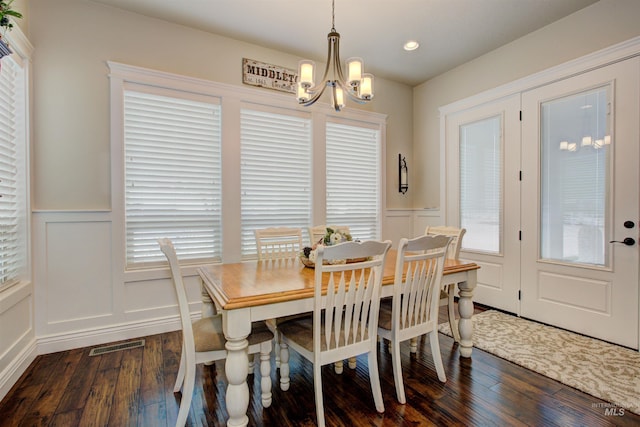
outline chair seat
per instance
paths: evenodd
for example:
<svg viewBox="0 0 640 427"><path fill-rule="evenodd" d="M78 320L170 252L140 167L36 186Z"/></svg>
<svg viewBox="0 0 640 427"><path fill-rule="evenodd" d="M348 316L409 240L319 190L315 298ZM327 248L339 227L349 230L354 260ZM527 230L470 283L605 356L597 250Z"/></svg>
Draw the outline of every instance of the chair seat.
<svg viewBox="0 0 640 427"><path fill-rule="evenodd" d="M294 341L309 352L313 351L313 315L309 315L305 317L291 320L278 324L278 330L289 339ZM344 346L344 328L341 328L340 335L339 346ZM325 351L328 350L325 339L321 339L321 351ZM324 320L322 320L321 337L325 336ZM350 330L349 341L353 343L353 331ZM368 339L368 331L365 327L364 340ZM331 342L334 341L332 337Z"/></svg>
<svg viewBox="0 0 640 427"><path fill-rule="evenodd" d="M296 320L308 317L312 317L313 313L311 312L305 312L307 313L302 313L286 316L281 317L273 319L268 319L264 321L267 326L270 330L274 330L278 328L281 324L292 320Z"/></svg>
<svg viewBox="0 0 640 427"><path fill-rule="evenodd" d="M226 341L222 331L222 315L216 315L211 317L206 317L193 322L193 329L196 352L203 352L219 350L224 350Z"/></svg>
<svg viewBox="0 0 640 427"><path fill-rule="evenodd" d="M203 352L219 350L225 350L225 345L226 341L224 337L222 326L222 315L220 314L214 316L202 318L192 323L193 327L195 346L197 352ZM252 325L252 331L248 338L248 344L249 346L273 339L273 332L262 322L254 322Z"/></svg>
<svg viewBox="0 0 640 427"><path fill-rule="evenodd" d="M252 328L251 333L248 338L248 345L251 346L274 338L274 333L266 326L264 322L252 322Z"/></svg>

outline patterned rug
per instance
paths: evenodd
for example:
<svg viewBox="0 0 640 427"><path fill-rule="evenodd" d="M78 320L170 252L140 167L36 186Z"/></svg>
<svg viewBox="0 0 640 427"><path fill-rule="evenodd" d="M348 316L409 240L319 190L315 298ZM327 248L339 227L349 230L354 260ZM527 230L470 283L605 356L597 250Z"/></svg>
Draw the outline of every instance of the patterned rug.
<svg viewBox="0 0 640 427"><path fill-rule="evenodd" d="M488 310L473 316L474 328L473 346L565 384L634 413L640 414L640 353L632 350L542 324L492 310ZM451 336L449 324L446 322L438 326L441 333Z"/></svg>

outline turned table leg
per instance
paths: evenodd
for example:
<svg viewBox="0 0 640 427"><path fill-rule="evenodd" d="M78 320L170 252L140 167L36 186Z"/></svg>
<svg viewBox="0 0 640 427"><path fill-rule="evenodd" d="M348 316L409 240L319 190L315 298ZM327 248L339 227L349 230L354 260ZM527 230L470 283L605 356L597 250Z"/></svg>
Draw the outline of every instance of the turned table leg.
<svg viewBox="0 0 640 427"><path fill-rule="evenodd" d="M225 399L229 418L226 425L230 427L241 426L248 426L248 421L247 412L249 404L249 391L247 383L248 367L248 343L247 338L251 330L250 316L246 313L240 313L244 310L238 310L223 311L223 330L227 341L225 347L228 352L225 365L225 372L228 382Z"/></svg>
<svg viewBox="0 0 640 427"><path fill-rule="evenodd" d="M460 318L458 322L458 326L460 338L460 353L462 357L471 357L473 345L473 329L472 316L474 312L473 298L473 290L476 286L475 271L470 273L470 280L458 283L459 291L459 296L458 307Z"/></svg>

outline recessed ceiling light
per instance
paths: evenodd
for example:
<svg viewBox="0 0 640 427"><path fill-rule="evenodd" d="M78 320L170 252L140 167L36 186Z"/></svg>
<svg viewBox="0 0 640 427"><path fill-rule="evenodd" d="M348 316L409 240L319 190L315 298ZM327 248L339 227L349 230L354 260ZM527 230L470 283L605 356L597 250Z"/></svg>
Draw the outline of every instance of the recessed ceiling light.
<svg viewBox="0 0 640 427"><path fill-rule="evenodd" d="M419 46L419 45L418 41L412 40L408 40L404 45L404 50L408 51L412 51L417 49Z"/></svg>

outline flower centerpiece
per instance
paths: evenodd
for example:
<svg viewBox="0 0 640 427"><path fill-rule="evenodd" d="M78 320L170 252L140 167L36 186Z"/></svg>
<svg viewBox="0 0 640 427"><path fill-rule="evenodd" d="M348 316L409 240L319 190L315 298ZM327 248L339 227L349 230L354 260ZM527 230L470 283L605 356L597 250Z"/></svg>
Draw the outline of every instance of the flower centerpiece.
<svg viewBox="0 0 640 427"><path fill-rule="evenodd" d="M14 0L0 0L0 58L1 58L12 53L7 44L2 38L5 33L13 28L13 23L9 19L9 17L18 18L23 18L21 13L11 9L11 6Z"/></svg>
<svg viewBox="0 0 640 427"><path fill-rule="evenodd" d="M0 0L0 27L3 27L3 32L13 29L13 25L9 19L9 15L15 18L23 18L21 13L11 9L12 4L14 0L7 0L9 1Z"/></svg>
<svg viewBox="0 0 640 427"><path fill-rule="evenodd" d="M304 265L308 267L315 267L316 251L319 246L331 246L348 241L352 241L352 237L349 232L342 230L335 229L328 227L326 229L325 235L310 247L304 247L300 254L300 258ZM324 263L328 263L330 262L324 259Z"/></svg>

